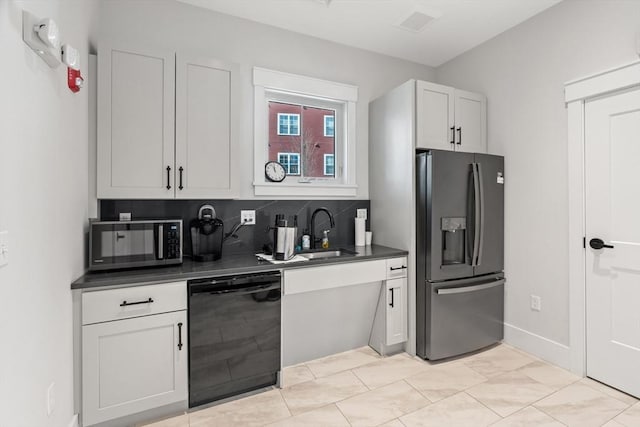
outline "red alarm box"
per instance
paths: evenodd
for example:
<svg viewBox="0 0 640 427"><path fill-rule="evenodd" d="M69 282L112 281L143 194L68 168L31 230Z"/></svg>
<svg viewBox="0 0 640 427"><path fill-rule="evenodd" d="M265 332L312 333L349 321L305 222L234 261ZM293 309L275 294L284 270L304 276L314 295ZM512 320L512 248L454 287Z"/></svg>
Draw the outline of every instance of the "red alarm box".
<svg viewBox="0 0 640 427"><path fill-rule="evenodd" d="M83 85L84 81L81 75L81 71L72 69L73 68L68 68L68 87L72 92L77 93Z"/></svg>

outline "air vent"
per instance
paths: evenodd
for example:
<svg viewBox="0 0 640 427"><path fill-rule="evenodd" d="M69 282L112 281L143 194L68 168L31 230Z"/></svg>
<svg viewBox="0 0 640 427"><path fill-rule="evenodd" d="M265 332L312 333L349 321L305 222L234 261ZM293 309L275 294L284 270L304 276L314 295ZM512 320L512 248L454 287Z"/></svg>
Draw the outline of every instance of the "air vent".
<svg viewBox="0 0 640 427"><path fill-rule="evenodd" d="M435 17L416 11L410 15L399 24L397 26L402 29L410 32L417 33L421 31L426 27L428 23L435 19Z"/></svg>

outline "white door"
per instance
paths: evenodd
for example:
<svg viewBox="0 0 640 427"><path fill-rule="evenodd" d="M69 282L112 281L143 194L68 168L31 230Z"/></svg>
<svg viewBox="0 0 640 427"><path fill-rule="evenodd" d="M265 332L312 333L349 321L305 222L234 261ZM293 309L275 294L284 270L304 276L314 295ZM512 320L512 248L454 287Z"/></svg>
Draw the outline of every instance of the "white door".
<svg viewBox="0 0 640 427"><path fill-rule="evenodd" d="M83 376L83 404L82 423L86 426L121 417L176 402L185 401L188 395L188 355L186 310L174 312L82 326Z"/></svg>
<svg viewBox="0 0 640 427"><path fill-rule="evenodd" d="M422 81L417 81L416 88L416 147L449 150L454 150L454 89L450 87Z"/></svg>
<svg viewBox="0 0 640 427"><path fill-rule="evenodd" d="M640 250L640 88L632 91L585 103L586 266L587 352L587 375L595 379L636 396L640 395ZM592 239L600 239L612 248L593 249Z"/></svg>
<svg viewBox="0 0 640 427"><path fill-rule="evenodd" d="M161 50L118 48L103 45L98 51L98 123L97 162L97 198L174 198L174 110L175 58L173 52Z"/></svg>
<svg viewBox="0 0 640 427"><path fill-rule="evenodd" d="M487 153L486 126L486 96L479 94L455 89L455 150L464 152L483 153Z"/></svg>
<svg viewBox="0 0 640 427"><path fill-rule="evenodd" d="M407 305L406 298L407 279L406 278L391 279L386 281L386 342L387 345L397 344L407 340L407 328L406 309Z"/></svg>
<svg viewBox="0 0 640 427"><path fill-rule="evenodd" d="M236 106L240 95L237 89L238 74L237 66L212 59L192 56L178 53L176 60L176 198L232 198L238 196L235 180L235 152L237 145L237 130L235 125L237 120Z"/></svg>

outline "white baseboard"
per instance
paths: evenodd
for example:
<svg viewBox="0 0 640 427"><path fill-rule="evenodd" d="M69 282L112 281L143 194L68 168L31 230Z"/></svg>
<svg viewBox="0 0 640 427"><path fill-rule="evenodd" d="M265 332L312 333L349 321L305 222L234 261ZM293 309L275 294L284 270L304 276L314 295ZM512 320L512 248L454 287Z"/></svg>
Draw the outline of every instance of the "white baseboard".
<svg viewBox="0 0 640 427"><path fill-rule="evenodd" d="M565 345L522 329L506 323L504 325L504 342L527 352L537 357L567 370L571 370L571 365L570 348Z"/></svg>
<svg viewBox="0 0 640 427"><path fill-rule="evenodd" d="M74 414L71 420L68 425L68 427L79 427L78 420L78 414Z"/></svg>

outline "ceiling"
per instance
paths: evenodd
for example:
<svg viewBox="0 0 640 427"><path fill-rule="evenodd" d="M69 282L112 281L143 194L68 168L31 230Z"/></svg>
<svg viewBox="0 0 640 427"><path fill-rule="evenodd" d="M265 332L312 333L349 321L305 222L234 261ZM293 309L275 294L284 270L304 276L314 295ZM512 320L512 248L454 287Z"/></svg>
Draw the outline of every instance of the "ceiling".
<svg viewBox="0 0 640 427"><path fill-rule="evenodd" d="M561 0L177 0L182 2L292 31L383 54L431 66L436 67L552 6ZM398 28L399 24L416 11L434 18L419 32Z"/></svg>

